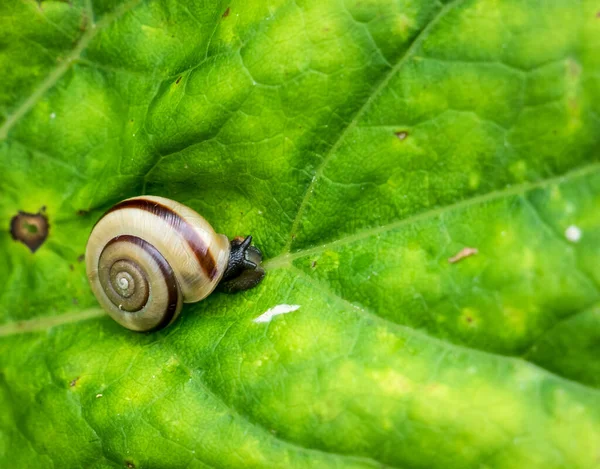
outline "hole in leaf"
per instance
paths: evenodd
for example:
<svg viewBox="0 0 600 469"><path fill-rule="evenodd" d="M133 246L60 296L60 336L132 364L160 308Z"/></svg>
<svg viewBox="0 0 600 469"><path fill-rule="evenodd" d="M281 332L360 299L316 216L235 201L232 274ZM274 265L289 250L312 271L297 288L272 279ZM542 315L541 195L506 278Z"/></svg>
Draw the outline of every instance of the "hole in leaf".
<svg viewBox="0 0 600 469"><path fill-rule="evenodd" d="M38 228L35 224L31 224L26 221L23 224L25 228L29 234L35 234L38 232Z"/></svg>
<svg viewBox="0 0 600 469"><path fill-rule="evenodd" d="M11 219L10 226L10 232L13 239L26 245L33 253L43 244L47 237L49 232L49 225L47 217L44 213L45 206L36 214L20 211Z"/></svg>

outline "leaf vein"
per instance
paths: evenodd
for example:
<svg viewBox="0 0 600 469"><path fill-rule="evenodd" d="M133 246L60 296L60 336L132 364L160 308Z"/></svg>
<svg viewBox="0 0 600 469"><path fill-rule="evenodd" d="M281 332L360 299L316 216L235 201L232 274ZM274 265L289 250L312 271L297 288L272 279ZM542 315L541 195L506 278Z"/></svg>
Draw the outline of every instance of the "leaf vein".
<svg viewBox="0 0 600 469"><path fill-rule="evenodd" d="M550 376L559 381L563 381L571 385L583 388L590 392L600 396L600 390L590 385L576 381L564 376L555 373L535 363L530 362L522 356L512 356L480 349L461 344L446 342L423 331L407 325L398 323L388 318L381 316L362 305L358 305L346 299L323 284L316 281L303 271L294 266L290 267L316 290L322 292L346 307L357 311L362 315L370 317L379 322L385 323L394 329L399 330L413 337L418 337L438 345L444 349L463 351L468 353L491 357L506 360L533 367L542 373Z"/></svg>
<svg viewBox="0 0 600 469"><path fill-rule="evenodd" d="M428 34L451 9L462 0L453 0L442 8L426 26L417 34L404 54L400 56L397 62L384 76L375 87L372 93L358 109L323 158L321 162L316 169L310 183L309 183L301 201L289 234L287 244L283 251L290 254L294 235L304 214L307 205L315 188L316 183L322 175L326 166L333 157L349 132L356 127L358 121L393 77L402 67L417 49Z"/></svg>
<svg viewBox="0 0 600 469"><path fill-rule="evenodd" d="M352 234L321 245L297 251L292 253L288 252L270 259L262 265L268 270L274 270L280 268L287 268L294 260L312 255L319 254L326 251L390 231L415 223L478 204L495 201L507 197L522 194L529 191L546 187L563 181L568 178L575 177L582 177L600 170L600 163L596 162L579 168L559 176L521 184L490 192L468 199L463 200L456 203L413 215L413 216L382 225L366 229L357 233Z"/></svg>
<svg viewBox="0 0 600 469"><path fill-rule="evenodd" d="M37 103L47 91L53 87L79 58L83 52L96 35L103 29L119 18L125 13L139 4L141 0L130 0L114 10L112 13L106 15L102 20L97 23L91 23L85 33L81 36L79 41L75 47L47 76L25 101L20 104L11 115L9 115L0 127L0 141L5 140L8 136L8 134L21 118L27 114ZM89 16L91 7L86 8L86 14ZM86 5L91 5L89 1ZM92 16L89 21L93 21Z"/></svg>

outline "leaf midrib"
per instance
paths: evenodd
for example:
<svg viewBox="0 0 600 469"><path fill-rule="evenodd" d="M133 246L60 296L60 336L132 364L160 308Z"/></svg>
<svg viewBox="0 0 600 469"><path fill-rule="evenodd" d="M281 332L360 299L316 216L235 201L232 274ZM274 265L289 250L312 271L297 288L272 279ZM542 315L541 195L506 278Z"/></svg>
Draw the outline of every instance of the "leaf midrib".
<svg viewBox="0 0 600 469"><path fill-rule="evenodd" d="M293 261L300 258L322 253L329 250L358 241L411 224L430 219L455 211L476 205L526 193L536 189L540 189L563 182L568 179L582 177L600 170L600 162L594 162L558 176L508 187L483 194L448 205L439 207L379 226L369 228L320 245L289 253L282 254L268 260L263 265L266 270L274 270L290 266Z"/></svg>
<svg viewBox="0 0 600 469"><path fill-rule="evenodd" d="M538 181L521 184L488 193L458 202L454 204L441 207L384 225L372 228L314 247L274 257L263 264L265 270L270 271L293 268L292 262L297 259L314 255L373 236L429 219L471 206L529 192L537 189L541 189L572 178L582 177L595 172L600 172L600 162L596 162L558 176ZM37 318L0 325L0 337L35 331L40 331L60 325L76 322L103 315L102 309L92 309L77 313L66 313L45 318ZM340 297L341 301L346 299ZM96 310L96 314L91 313Z"/></svg>
<svg viewBox="0 0 600 469"><path fill-rule="evenodd" d="M61 325L73 323L104 316L105 312L100 308L92 308L77 312L72 312L41 318L37 318L21 321L11 322L0 326L0 338L7 336L36 332L40 332L48 330Z"/></svg>
<svg viewBox="0 0 600 469"><path fill-rule="evenodd" d="M507 355L444 341L412 327L396 323L344 298L337 293L317 283L310 276L293 265L292 260L326 250L332 247L345 244L414 222L418 219L427 219L454 210L486 201L496 200L509 196L523 193L563 181L569 177L582 176L600 170L600 163L594 163L561 176L533 183L528 183L487 194L434 210L378 228L372 229L314 248L275 258L266 263L267 270L286 269L292 270L295 275L301 275L310 286L332 298L348 309L356 311L397 330L410 334L452 350L467 351L471 354L494 357L525 364L555 379L581 388L587 391L600 395L600 390L590 385L576 381L556 373L528 360L524 357ZM20 334L45 331L55 327L101 317L106 315L99 307L78 313L66 313L61 315L7 324L0 326L0 338Z"/></svg>

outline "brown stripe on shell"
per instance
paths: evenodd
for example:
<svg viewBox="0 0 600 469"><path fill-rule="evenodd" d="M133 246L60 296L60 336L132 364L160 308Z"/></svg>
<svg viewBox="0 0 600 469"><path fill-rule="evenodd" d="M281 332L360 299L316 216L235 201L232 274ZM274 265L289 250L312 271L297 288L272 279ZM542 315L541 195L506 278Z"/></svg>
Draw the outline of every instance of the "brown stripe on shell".
<svg viewBox="0 0 600 469"><path fill-rule="evenodd" d="M104 216L112 212L122 209L131 208L143 210L153 214L163 219L173 228L180 233L190 247L205 274L212 280L215 278L218 272L216 262L208 248L204 242L193 228L176 212L170 208L157 202L141 198L136 198L123 201L117 204L107 211Z"/></svg>
<svg viewBox="0 0 600 469"><path fill-rule="evenodd" d="M113 243L122 242L128 242L137 245L149 254L159 267L167 285L168 297L166 310L162 317L160 322L155 327L143 332L150 332L162 329L171 323L177 310L178 302L178 285L172 268L160 253L153 245L138 237L129 235L120 235L110 240L107 244L107 246Z"/></svg>

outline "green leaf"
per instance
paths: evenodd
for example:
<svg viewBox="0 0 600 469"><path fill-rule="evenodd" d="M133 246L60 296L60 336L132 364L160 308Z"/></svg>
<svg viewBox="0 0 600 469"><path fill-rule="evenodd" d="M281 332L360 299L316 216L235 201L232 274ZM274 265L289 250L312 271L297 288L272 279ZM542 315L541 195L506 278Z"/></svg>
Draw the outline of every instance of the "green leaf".
<svg viewBox="0 0 600 469"><path fill-rule="evenodd" d="M326 468L598 468L600 455L600 50L600 8L594 0L276 0L252 1L98 0L44 1L0 2L0 224L0 466L15 468L199 468L203 467ZM267 277L259 287L238 295L214 294L198 304L186 305L177 324L159 333L139 334L121 328L101 311L88 286L82 256L91 227L106 209L121 199L140 194L164 195L193 207L228 237L251 234L266 256ZM9 224L20 211L31 214L18 219L26 235L37 236L36 213L49 220L49 234L35 252L10 237ZM286 312L266 320L264 314L278 306Z"/></svg>

